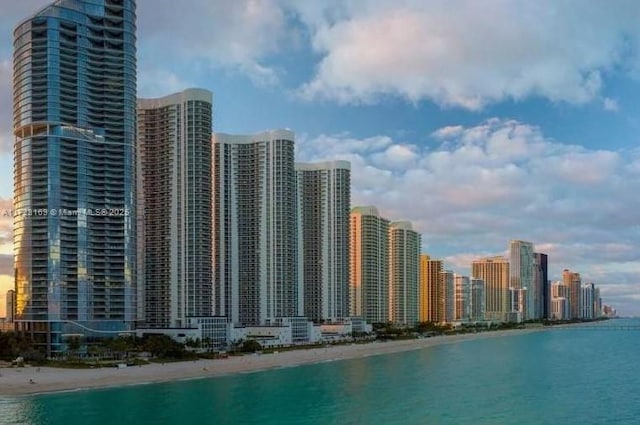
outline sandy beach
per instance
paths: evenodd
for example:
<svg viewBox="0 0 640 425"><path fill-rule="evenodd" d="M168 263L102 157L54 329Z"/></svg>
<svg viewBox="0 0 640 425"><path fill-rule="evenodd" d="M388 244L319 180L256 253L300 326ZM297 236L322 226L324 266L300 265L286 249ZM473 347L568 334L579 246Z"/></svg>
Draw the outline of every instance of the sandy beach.
<svg viewBox="0 0 640 425"><path fill-rule="evenodd" d="M271 354L234 356L224 359L188 361L162 364L156 363L147 365L122 368L71 369L44 367L0 368L0 396L32 394L48 392L118 386L199 378L204 378L283 367L289 367L328 361L361 358L374 355L380 355L472 340L509 336L538 331L542 329L524 329L499 331L386 342L375 342L364 344L341 345L302 350L287 351Z"/></svg>

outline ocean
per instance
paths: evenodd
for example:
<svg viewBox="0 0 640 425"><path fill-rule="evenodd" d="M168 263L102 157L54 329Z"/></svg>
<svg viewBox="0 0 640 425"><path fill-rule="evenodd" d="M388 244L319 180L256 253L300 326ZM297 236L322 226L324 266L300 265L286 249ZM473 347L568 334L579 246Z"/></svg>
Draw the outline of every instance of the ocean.
<svg viewBox="0 0 640 425"><path fill-rule="evenodd" d="M71 425L110 424L472 424L640 424L640 331L604 329L613 325L640 326L640 320L614 320L595 325L600 329L563 328L525 334L460 342L406 352L206 379L29 396L0 397L0 424L58 424Z"/></svg>

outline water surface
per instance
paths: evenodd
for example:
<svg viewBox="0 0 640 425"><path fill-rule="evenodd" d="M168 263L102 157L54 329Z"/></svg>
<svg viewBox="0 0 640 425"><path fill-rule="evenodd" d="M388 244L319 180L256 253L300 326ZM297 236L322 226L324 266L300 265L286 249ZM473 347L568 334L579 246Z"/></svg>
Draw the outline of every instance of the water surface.
<svg viewBox="0 0 640 425"><path fill-rule="evenodd" d="M603 325L640 325L640 320L618 320L603 323L600 330L560 329L496 338L467 341L400 353L207 379L41 395L0 398L0 424L62 424L66 425L115 424L504 424L638 424L640 420L640 374L636 366L640 358L640 331L604 330Z"/></svg>

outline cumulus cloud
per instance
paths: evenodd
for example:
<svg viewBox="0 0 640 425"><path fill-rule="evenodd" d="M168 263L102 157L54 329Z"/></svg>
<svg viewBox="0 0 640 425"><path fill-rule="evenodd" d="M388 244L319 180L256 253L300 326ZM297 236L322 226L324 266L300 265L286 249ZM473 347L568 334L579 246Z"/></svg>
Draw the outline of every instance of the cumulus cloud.
<svg viewBox="0 0 640 425"><path fill-rule="evenodd" d="M640 220L637 215L640 200L630 196L640 184L640 175L636 168L640 153L588 149L581 146L560 143L546 137L538 127L514 120L493 118L474 126L445 126L431 134L436 146L418 147L383 136L359 140L347 135L300 137L297 144L298 157L305 161L336 159L349 159L352 163L352 205L374 204L391 220L406 219L413 221L415 228L423 234L423 247L426 252L442 258L457 271L467 274L472 258L504 254L510 239L522 239L534 242L538 250L549 254L553 273L559 276L562 268L573 268L604 286L609 283L633 287L633 274L622 275L612 274L617 265L632 266L640 273ZM400 167L388 160L389 152L410 152ZM636 286L635 293L640 294L640 287Z"/></svg>
<svg viewBox="0 0 640 425"><path fill-rule="evenodd" d="M144 98L160 97L171 93L178 92L187 88L195 86L190 82L182 78L178 75L165 69L154 68L150 69L141 69L139 73L145 77L141 78L138 87L138 96Z"/></svg>
<svg viewBox="0 0 640 425"><path fill-rule="evenodd" d="M242 0L233 2L201 0L192 0L187 3L170 0L138 1L138 26L140 34L139 47L141 54L141 62L150 64L159 57L174 57L177 64L186 59L189 67L196 66L196 62L204 62L206 66L219 66L230 67L247 75L255 82L261 84L272 84L278 79L277 70L264 64L263 59L268 55L278 52L283 44L292 43L291 38L296 36L286 25L286 16L282 7L273 0Z"/></svg>
<svg viewBox="0 0 640 425"><path fill-rule="evenodd" d="M475 110L489 103L532 96L579 104L596 99L603 85L603 74L622 67L637 75L639 68L640 30L636 24L640 16L640 4L633 1L576 3L570 0L533 2L513 2L500 0L485 2L466 0L456 2L455 7L445 0L428 1L404 0L394 2L353 0L339 5L329 1L324 8L317 5L294 4L301 19L308 26L313 48L321 57L314 77L300 88L301 96L310 99L328 99L346 103L375 102L383 95L397 95L413 102L429 99L443 106L452 106ZM615 105L610 100L604 103L607 109Z"/></svg>
<svg viewBox="0 0 640 425"><path fill-rule="evenodd" d="M618 102L614 99L608 98L604 98L603 101L603 108L605 111L618 112L619 110L619 106Z"/></svg>

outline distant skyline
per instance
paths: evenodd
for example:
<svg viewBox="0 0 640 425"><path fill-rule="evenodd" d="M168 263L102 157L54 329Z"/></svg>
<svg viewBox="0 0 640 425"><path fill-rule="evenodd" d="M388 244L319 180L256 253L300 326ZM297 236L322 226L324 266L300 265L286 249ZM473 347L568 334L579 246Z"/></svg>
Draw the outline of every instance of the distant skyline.
<svg viewBox="0 0 640 425"><path fill-rule="evenodd" d="M472 259L506 253L510 239L531 241L537 252L549 254L550 280L560 279L564 267L580 272L584 282L594 281L601 288L604 301L615 306L620 314L640 314L640 203L634 193L640 184L640 39L640 4L634 1L582 2L578 8L572 1L513 2L460 0L453 8L449 1L340 1L242 0L234 2L199 0L138 0L138 85L140 98L162 96L193 86L213 91L213 126L215 132L250 133L273 128L291 128L296 134L296 154L299 161L346 159L352 163L352 205L377 205L381 214L394 220L411 220L422 236L423 251L445 261L446 268L468 275ZM20 21L51 2L46 0L5 2L0 20L0 136L0 228L0 297L13 284L11 219L3 213L11 208L12 187L11 80L12 30Z"/></svg>

